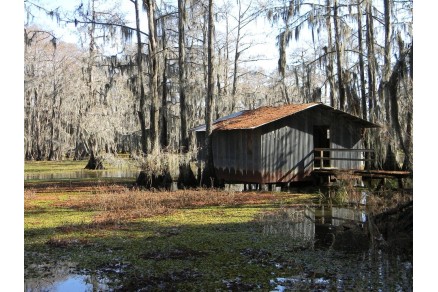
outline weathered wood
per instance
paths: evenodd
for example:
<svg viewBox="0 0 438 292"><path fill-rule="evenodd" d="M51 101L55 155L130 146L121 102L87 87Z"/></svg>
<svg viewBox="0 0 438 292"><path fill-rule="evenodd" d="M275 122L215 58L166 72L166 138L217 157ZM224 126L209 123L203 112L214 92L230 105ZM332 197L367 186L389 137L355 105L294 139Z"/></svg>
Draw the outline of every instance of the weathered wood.
<svg viewBox="0 0 438 292"><path fill-rule="evenodd" d="M368 159L362 158L364 159L358 158L345 158L327 157L315 157L314 160L330 160L347 161L374 161L374 159Z"/></svg>
<svg viewBox="0 0 438 292"><path fill-rule="evenodd" d="M375 170L357 170L356 169L355 174L361 175L362 177L373 178L406 178L412 176L412 172L408 171L395 171Z"/></svg>
<svg viewBox="0 0 438 292"><path fill-rule="evenodd" d="M334 151L351 152L374 152L374 150L372 149L348 149L330 148L314 148L315 151Z"/></svg>
<svg viewBox="0 0 438 292"><path fill-rule="evenodd" d="M363 152L372 152L372 150L364 149L361 139L360 130L364 125L353 121L350 115L337 113L323 107L315 107L262 125L256 128L223 130L217 130L213 132L213 141L214 165L218 172L218 177L229 182L240 182L266 184L275 183L287 183L295 181L311 180L315 161L331 161L330 166L341 169L362 169L365 161L371 161L363 158ZM314 131L315 127L330 129L329 148L316 148L316 150L322 151L322 158L315 158L315 135ZM336 153L335 157L323 157L328 151Z"/></svg>
<svg viewBox="0 0 438 292"><path fill-rule="evenodd" d="M319 169L314 169L312 174L315 178L315 181L321 182L321 179L328 178L332 176L337 177L341 177L344 175L352 176L361 177L363 181L380 180L375 190L380 190L384 185L386 179L397 179L399 188L403 190L403 178L407 178L412 176L412 173L408 171L396 171L374 170L357 170L353 169L345 170L347 169L325 168L321 168Z"/></svg>

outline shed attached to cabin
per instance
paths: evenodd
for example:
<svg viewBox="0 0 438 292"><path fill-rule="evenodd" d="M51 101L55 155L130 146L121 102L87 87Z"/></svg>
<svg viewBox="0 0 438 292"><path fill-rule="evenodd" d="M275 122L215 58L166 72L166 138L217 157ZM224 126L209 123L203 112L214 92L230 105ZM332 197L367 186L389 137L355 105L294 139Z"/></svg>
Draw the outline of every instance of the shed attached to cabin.
<svg viewBox="0 0 438 292"><path fill-rule="evenodd" d="M357 169L363 169L362 137L363 129L378 127L377 125L342 111L320 103L309 103L305 104L290 104L277 107L266 106L251 110L244 111L216 120L213 125L212 140L213 162L218 179L231 183L257 183L261 184L280 183L309 180L312 172L315 168ZM198 146L202 146L205 139L205 125L192 129L196 134ZM205 152L201 151L200 159L204 159ZM319 149L330 149L330 151L319 152ZM319 158L319 153L323 154L323 159Z"/></svg>

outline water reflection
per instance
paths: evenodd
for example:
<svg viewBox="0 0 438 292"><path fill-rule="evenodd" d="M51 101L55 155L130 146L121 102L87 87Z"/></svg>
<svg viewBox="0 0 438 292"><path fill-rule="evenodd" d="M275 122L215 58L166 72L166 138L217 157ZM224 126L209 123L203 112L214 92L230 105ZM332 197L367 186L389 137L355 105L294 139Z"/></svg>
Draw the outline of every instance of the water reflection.
<svg viewBox="0 0 438 292"><path fill-rule="evenodd" d="M131 178L136 179L139 173L139 170L126 169L104 170L82 170L69 172L51 173L25 173L24 178L25 181L30 180L58 180L79 179L102 178Z"/></svg>
<svg viewBox="0 0 438 292"><path fill-rule="evenodd" d="M55 292L65 292L72 291L70 292L83 291L107 291L108 287L104 281L98 279L94 276L79 275L75 274L70 274L59 278L49 279L46 278L42 279L27 279L25 282L25 291L28 292L40 291Z"/></svg>
<svg viewBox="0 0 438 292"><path fill-rule="evenodd" d="M109 288L108 284L109 280L105 278L99 277L93 274L91 275L86 275L73 272L75 269L75 264L68 262L58 262L54 264L31 265L30 270L34 270L41 274L40 277L34 278L25 272L24 291L28 292L45 291L50 292L63 291L107 291Z"/></svg>
<svg viewBox="0 0 438 292"><path fill-rule="evenodd" d="M273 213L269 213L262 215L263 229L263 235L282 235L289 236L297 240L300 240L305 242L314 240L315 236L315 211L309 208L303 209L286 208Z"/></svg>
<svg viewBox="0 0 438 292"><path fill-rule="evenodd" d="M301 254L296 254L294 259L304 267L300 273L292 274L287 277L277 277L270 280L271 291L413 291L413 267L411 262L401 260L400 257L390 255L376 249L371 249L366 252L355 254L350 254L321 251L308 252L308 257Z"/></svg>
<svg viewBox="0 0 438 292"><path fill-rule="evenodd" d="M334 235L338 227L345 229L356 227L362 227L366 221L367 216L365 211L361 209L356 209L340 207L325 206L309 208L284 208L279 211L262 215L261 220L263 223L263 234L268 235L281 235L290 237L299 242L310 244L315 247L328 247L332 245L334 241Z"/></svg>
<svg viewBox="0 0 438 292"><path fill-rule="evenodd" d="M284 208L278 211L267 213L262 216L263 228L263 234L267 236L282 236L280 240L290 239L307 248L300 252L300 250L282 254L282 263L277 264L288 270L296 269L296 273L291 272L290 277L275 277L270 280L271 291L361 291L412 291L413 281L412 275L413 271L412 261L405 255L387 252L370 244L366 228L367 224L367 214L364 209L328 206L292 208ZM289 268L285 263L293 262Z"/></svg>

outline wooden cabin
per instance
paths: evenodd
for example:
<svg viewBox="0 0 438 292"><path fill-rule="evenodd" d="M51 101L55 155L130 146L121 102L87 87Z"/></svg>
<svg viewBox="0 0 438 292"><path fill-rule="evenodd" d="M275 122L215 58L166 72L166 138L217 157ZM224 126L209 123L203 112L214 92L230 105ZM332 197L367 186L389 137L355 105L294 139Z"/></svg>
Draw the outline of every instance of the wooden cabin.
<svg viewBox="0 0 438 292"><path fill-rule="evenodd" d="M218 179L223 180L228 183L253 183L262 184L283 183L310 180L313 169L364 169L364 151L361 137L365 128L373 128L378 126L365 120L321 103L309 103L305 104L290 104L277 107L264 106L253 110L242 111L214 121L212 134L213 162ZM192 129L196 134L198 146L202 147L205 140L205 125ZM205 159L205 151L200 150L199 160Z"/></svg>

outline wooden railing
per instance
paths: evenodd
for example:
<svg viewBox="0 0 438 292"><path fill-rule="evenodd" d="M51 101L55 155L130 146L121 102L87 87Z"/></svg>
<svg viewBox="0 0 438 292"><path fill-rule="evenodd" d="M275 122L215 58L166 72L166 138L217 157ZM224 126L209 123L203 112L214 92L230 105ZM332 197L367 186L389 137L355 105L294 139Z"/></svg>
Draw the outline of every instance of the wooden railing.
<svg viewBox="0 0 438 292"><path fill-rule="evenodd" d="M314 160L316 161L320 161L320 165L319 168L324 168L324 161L335 161L333 160L342 161L359 161L370 162L374 161L374 150L370 149L345 149L325 148L314 148L314 154L320 154L318 158L316 155L314 155ZM332 152L353 152L370 153L371 158L366 158L366 155L364 155L364 158L348 158L336 157L332 157Z"/></svg>

